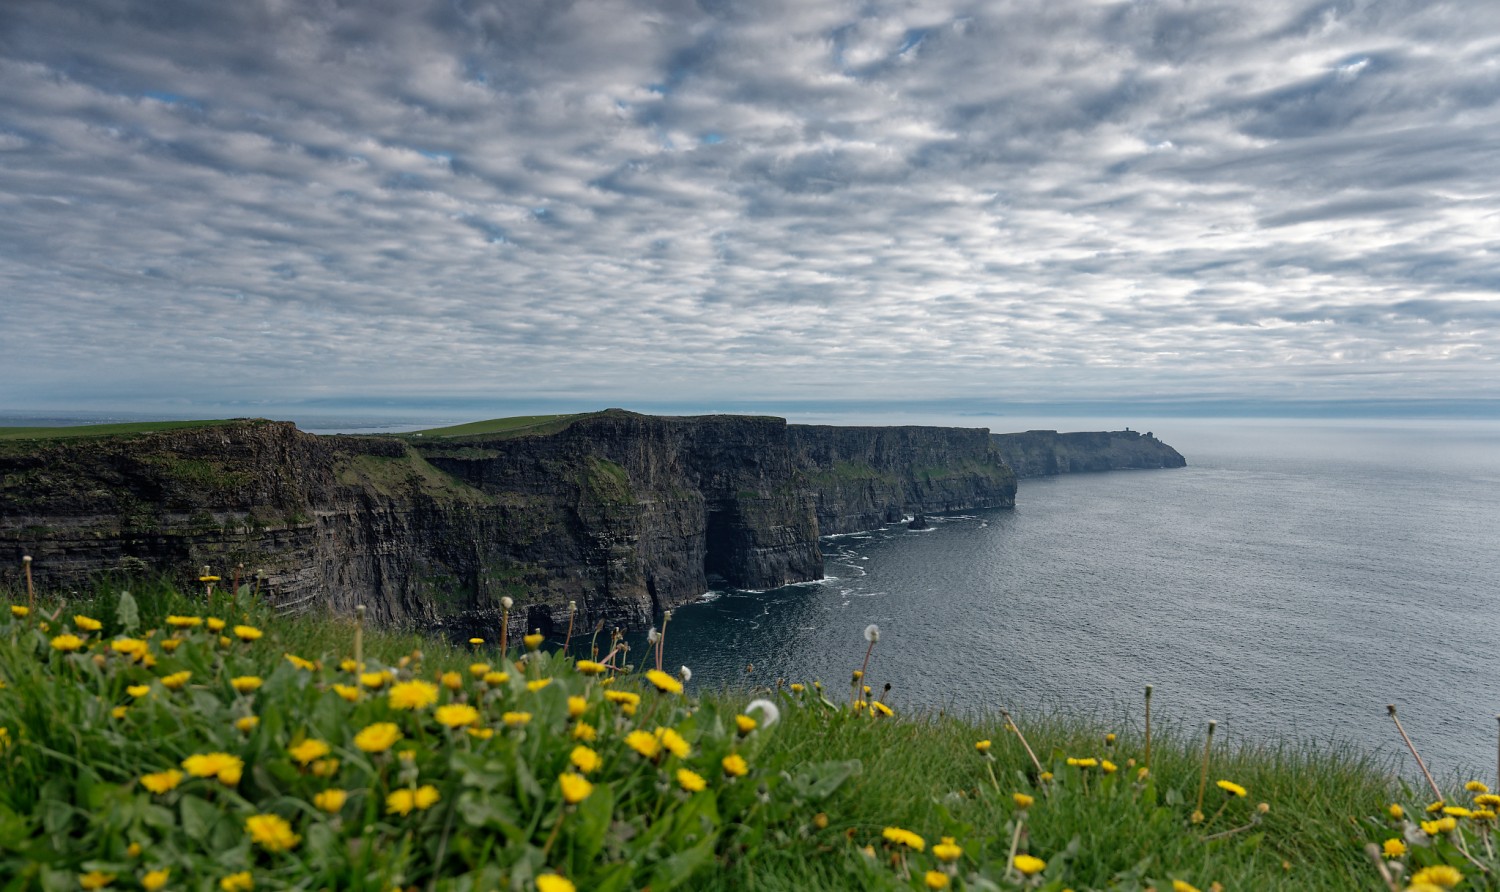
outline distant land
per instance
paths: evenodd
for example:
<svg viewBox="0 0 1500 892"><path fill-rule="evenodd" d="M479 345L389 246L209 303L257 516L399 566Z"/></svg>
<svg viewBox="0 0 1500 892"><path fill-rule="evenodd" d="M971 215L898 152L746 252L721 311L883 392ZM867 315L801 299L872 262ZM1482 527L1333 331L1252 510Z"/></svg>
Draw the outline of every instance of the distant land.
<svg viewBox="0 0 1500 892"><path fill-rule="evenodd" d="M557 629L575 604L584 623L646 624L663 609L693 601L712 585L764 590L823 577L819 536L869 529L913 515L1014 506L1017 478L1082 471L1183 466L1183 456L1148 433L1035 431L993 435L979 427L801 425L766 415L651 416L613 409L588 413L518 416L390 435L313 435L288 422L251 419L128 422L103 425L0 427L0 554L7 555L0 581L16 585L20 555L33 555L36 578L46 587L77 586L101 571L160 572L190 578L205 564L223 576L263 574L260 583L280 608L349 611L360 602L385 623L468 632L493 627L502 595L514 598L528 628Z"/></svg>

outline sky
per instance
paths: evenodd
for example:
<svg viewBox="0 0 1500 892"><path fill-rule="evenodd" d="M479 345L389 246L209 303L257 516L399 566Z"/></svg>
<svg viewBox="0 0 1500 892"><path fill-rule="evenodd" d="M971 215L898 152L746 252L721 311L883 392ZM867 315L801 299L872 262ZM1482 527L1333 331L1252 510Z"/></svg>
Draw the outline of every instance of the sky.
<svg viewBox="0 0 1500 892"><path fill-rule="evenodd" d="M1500 2L1481 0L903 2L550 0L4 0L0 15L0 411L127 411L181 415L426 412L466 417L609 406L794 412L807 406L947 407L957 414L988 406L1288 406L1294 412L1500 404Z"/></svg>

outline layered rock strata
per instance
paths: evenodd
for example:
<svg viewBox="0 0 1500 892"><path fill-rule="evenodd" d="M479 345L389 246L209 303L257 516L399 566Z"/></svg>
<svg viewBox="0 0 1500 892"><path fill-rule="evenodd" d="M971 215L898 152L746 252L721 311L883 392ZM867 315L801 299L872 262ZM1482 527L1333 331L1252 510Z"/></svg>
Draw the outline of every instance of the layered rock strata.
<svg viewBox="0 0 1500 892"><path fill-rule="evenodd" d="M1177 468L1186 466L1186 460L1177 450L1159 440L1150 432L1126 431L1060 433L1052 429L991 435L994 444L1018 478L1037 477L1068 473L1112 470Z"/></svg>

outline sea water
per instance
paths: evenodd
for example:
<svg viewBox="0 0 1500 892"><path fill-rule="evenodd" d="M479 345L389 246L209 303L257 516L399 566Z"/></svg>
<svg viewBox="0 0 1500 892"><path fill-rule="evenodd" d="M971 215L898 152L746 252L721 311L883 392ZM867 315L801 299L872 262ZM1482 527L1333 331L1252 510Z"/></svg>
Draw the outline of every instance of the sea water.
<svg viewBox="0 0 1500 892"><path fill-rule="evenodd" d="M1070 475L1021 481L1015 510L978 510L930 518L932 529L912 532L900 524L824 540L826 580L765 592L723 591L676 611L667 636L666 664L691 666L695 688L821 681L835 702L848 700L850 676L865 656L867 624L881 628L866 680L901 712L1061 711L1093 716L1113 725L1139 727L1143 688L1154 685L1153 715L1194 730L1216 719L1222 735L1245 743L1357 744L1406 774L1413 769L1385 707L1392 702L1425 760L1442 776L1494 771L1500 683L1500 426L1492 422L1399 422L1169 421L1155 422L1155 434L1187 455L1188 468Z"/></svg>

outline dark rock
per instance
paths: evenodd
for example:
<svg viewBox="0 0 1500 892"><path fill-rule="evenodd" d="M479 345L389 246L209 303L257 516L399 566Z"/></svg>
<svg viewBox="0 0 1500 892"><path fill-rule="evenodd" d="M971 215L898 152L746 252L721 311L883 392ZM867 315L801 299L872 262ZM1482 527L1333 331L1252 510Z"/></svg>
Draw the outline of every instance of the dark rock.
<svg viewBox="0 0 1500 892"><path fill-rule="evenodd" d="M932 528L925 516L919 513L906 525L909 530L924 530Z"/></svg>
<svg viewBox="0 0 1500 892"><path fill-rule="evenodd" d="M1128 429L1124 431L1059 433L1050 429L991 435L996 447L1019 478L1047 476L1064 473L1132 469L1159 469L1185 467L1187 462L1181 454L1149 433L1144 435Z"/></svg>

